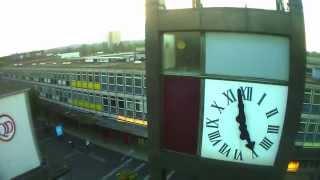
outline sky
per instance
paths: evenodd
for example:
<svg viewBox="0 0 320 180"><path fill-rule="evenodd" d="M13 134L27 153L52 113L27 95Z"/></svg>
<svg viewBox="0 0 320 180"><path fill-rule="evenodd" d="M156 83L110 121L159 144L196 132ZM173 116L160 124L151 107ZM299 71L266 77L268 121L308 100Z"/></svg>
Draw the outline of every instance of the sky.
<svg viewBox="0 0 320 180"><path fill-rule="evenodd" d="M145 10L144 5L146 0L0 0L0 57L14 53L53 48L75 44L102 42L107 40L107 33L110 31L120 31L122 40L144 40ZM305 18L307 49L309 51L316 51L320 52L320 23L318 19L320 16L320 0L303 0ZM228 6L243 7L269 8L273 9L275 0L203 0L204 5L217 6L225 6L228 1ZM191 0L166 0L167 8L182 7L189 7Z"/></svg>

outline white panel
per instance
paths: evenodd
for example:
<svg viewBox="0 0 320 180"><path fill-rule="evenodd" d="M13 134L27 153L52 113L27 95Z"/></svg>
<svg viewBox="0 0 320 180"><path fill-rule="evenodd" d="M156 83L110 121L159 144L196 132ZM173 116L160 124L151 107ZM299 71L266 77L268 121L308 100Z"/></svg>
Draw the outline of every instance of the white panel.
<svg viewBox="0 0 320 180"><path fill-rule="evenodd" d="M289 39L285 37L253 34L233 33L225 33L213 32L211 33L206 33L206 65L205 69L207 74L227 75L234 76L251 77L272 79L281 80L288 80L289 76Z"/></svg>
<svg viewBox="0 0 320 180"><path fill-rule="evenodd" d="M25 172L40 166L40 160L34 138L32 134L33 128L32 130L31 121L29 118L30 115L27 109L26 98L24 93L0 99L0 114L6 114L12 117L12 118L15 123L15 133L11 140L12 141L5 142L0 140L0 147L1 151L0 156L0 180L8 180L12 178Z"/></svg>
<svg viewBox="0 0 320 180"><path fill-rule="evenodd" d="M231 7L248 8L265 9L276 10L276 0L259 0L261 1L255 0L202 0L202 5L205 7Z"/></svg>

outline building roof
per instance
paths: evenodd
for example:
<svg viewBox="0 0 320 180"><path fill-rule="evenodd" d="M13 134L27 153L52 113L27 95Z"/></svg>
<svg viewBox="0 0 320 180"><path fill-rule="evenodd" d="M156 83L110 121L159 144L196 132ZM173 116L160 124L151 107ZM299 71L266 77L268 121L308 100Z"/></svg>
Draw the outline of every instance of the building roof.
<svg viewBox="0 0 320 180"><path fill-rule="evenodd" d="M0 89L0 98L6 97L8 96L17 94L28 91L30 89L28 85L21 83L13 83L12 81L6 80L0 80L0 84L2 85Z"/></svg>

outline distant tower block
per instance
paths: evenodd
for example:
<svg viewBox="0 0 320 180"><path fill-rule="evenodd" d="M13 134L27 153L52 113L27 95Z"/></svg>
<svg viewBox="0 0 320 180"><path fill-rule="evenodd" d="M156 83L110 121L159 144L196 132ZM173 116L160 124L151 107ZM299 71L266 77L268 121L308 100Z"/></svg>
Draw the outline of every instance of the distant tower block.
<svg viewBox="0 0 320 180"><path fill-rule="evenodd" d="M121 36L120 31L111 31L113 32L109 32L108 36L108 40L110 41L108 41L110 46L112 47L116 45L119 45L121 41Z"/></svg>

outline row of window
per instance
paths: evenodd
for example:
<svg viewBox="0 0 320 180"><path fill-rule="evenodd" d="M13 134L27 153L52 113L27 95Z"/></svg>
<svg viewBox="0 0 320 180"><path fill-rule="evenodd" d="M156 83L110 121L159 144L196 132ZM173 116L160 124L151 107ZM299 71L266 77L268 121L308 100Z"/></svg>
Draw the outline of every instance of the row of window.
<svg viewBox="0 0 320 180"><path fill-rule="evenodd" d="M64 89L60 88L55 88L44 86L38 86L37 89L40 96L49 99L63 103L69 104L75 107L81 107L87 109L98 111L108 114L125 116L131 118L141 119L145 119L145 116L147 112L146 101L139 99L129 98L114 96L110 96L98 94L89 93L81 91Z"/></svg>
<svg viewBox="0 0 320 180"><path fill-rule="evenodd" d="M308 119L302 118L300 122L299 123L299 128L297 134L296 140L297 142L314 143L320 143L320 120L314 119Z"/></svg>
<svg viewBox="0 0 320 180"><path fill-rule="evenodd" d="M133 95L141 95L139 96L145 95L146 87L145 76L141 74L116 73L98 72L88 72L66 73L42 73L37 73L5 73L4 75L9 78L40 82L45 83L58 85L65 86L70 86L75 88L88 89L92 89L113 92L129 94Z"/></svg>
<svg viewBox="0 0 320 180"><path fill-rule="evenodd" d="M305 88L304 99L303 112L306 113L320 114L320 89Z"/></svg>

